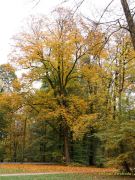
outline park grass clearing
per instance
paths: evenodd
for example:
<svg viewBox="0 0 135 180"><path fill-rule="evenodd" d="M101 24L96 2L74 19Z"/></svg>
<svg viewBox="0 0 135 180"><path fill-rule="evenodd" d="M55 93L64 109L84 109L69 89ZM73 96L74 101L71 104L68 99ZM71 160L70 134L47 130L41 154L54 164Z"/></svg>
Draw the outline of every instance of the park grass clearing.
<svg viewBox="0 0 135 180"><path fill-rule="evenodd" d="M86 167L67 166L61 165L54 165L36 164L0 164L0 180L24 180L22 179L29 180L75 180L131 180L132 178L133 177L125 176L119 176L118 172L119 171L114 168L106 168Z"/></svg>
<svg viewBox="0 0 135 180"><path fill-rule="evenodd" d="M66 174L54 174L38 175L31 175L16 176L0 177L0 180L132 180L132 177L128 177L112 176L105 176L85 174L68 174L64 173Z"/></svg>

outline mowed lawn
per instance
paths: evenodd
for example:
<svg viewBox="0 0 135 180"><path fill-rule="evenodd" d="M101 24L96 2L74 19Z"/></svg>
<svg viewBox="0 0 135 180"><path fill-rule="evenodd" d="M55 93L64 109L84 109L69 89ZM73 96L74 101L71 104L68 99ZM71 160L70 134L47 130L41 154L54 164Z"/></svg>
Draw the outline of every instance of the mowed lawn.
<svg viewBox="0 0 135 180"><path fill-rule="evenodd" d="M82 174L48 174L44 175L32 175L26 176L28 175L24 176L14 176L4 177L0 177L0 180L131 180L135 178L130 177L126 176L128 177L112 176L106 176L98 175Z"/></svg>
<svg viewBox="0 0 135 180"><path fill-rule="evenodd" d="M0 164L0 174L18 174L17 176L10 176L10 175L6 177L2 176L0 176L0 180L131 180L132 177L124 176L115 176L116 173L117 175L117 170L113 168L105 168L85 167L77 167L58 165L53 165L27 164ZM27 173L51 173L53 174L37 175L27 175ZM19 174L26 173L26 175L20 175L19 177Z"/></svg>

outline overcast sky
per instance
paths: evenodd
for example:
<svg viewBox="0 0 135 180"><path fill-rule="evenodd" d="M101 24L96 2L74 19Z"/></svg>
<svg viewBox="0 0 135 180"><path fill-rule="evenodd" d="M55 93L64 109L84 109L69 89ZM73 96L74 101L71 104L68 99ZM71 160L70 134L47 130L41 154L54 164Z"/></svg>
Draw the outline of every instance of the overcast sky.
<svg viewBox="0 0 135 180"><path fill-rule="evenodd" d="M40 3L35 7L34 8L35 3L33 1L35 0L1 0L0 3L0 64L8 62L7 61L7 55L9 54L11 41L12 36L19 32L21 27L23 24L23 20L27 17L32 14L44 14L46 15L50 13L56 6L60 4L62 0L40 0ZM90 16L90 18L95 19L96 19L98 15L102 13L103 9L107 6L110 1L111 0L85 0L85 2L81 9L85 14ZM73 7L73 0L70 0L72 3L68 4L68 6ZM118 3L118 0L114 0L117 1ZM112 8L114 7L113 5Z"/></svg>

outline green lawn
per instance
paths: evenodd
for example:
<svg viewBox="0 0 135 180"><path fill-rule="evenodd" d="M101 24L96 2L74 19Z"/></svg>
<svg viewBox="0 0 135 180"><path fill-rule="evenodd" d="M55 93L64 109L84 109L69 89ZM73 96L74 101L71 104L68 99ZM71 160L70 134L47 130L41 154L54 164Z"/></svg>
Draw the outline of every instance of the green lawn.
<svg viewBox="0 0 135 180"><path fill-rule="evenodd" d="M93 175L93 176L85 174L50 174L48 175L34 175L18 176L2 177L0 177L0 180L131 180L135 179L131 177L125 177L113 176L115 177L111 176L99 176Z"/></svg>
<svg viewBox="0 0 135 180"><path fill-rule="evenodd" d="M14 169L10 168L12 169L0 168L0 174L7 174L20 173L26 173L27 172L28 174L28 171L21 169ZM1 178L1 177L0 176L0 178Z"/></svg>

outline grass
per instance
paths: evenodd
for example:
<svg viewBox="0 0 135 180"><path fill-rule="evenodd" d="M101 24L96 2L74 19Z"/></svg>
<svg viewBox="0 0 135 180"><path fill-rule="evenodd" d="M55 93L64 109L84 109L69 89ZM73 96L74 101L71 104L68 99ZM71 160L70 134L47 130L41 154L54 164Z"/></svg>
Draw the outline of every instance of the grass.
<svg viewBox="0 0 135 180"><path fill-rule="evenodd" d="M82 174L51 174L47 175L34 175L30 176L32 175L26 176L28 175L24 176L16 176L4 177L0 177L0 180L132 180L132 177L127 177L111 176L100 176L96 175Z"/></svg>
<svg viewBox="0 0 135 180"><path fill-rule="evenodd" d="M9 169L4 168L0 168L0 174L10 174L23 173L27 173L27 171L22 169L11 169L7 168Z"/></svg>
<svg viewBox="0 0 135 180"><path fill-rule="evenodd" d="M34 164L0 164L0 174L10 174L29 173L48 173L46 172L52 173L56 173L56 174L36 175L27 175L27 174L24 176L13 176L13 175L8 177L0 176L0 180L45 180L130 180L135 178L135 177L125 176L118 176L120 175L115 176L115 173L116 175L118 171L116 169L112 168L104 168L86 167L82 167L58 165L52 165Z"/></svg>

